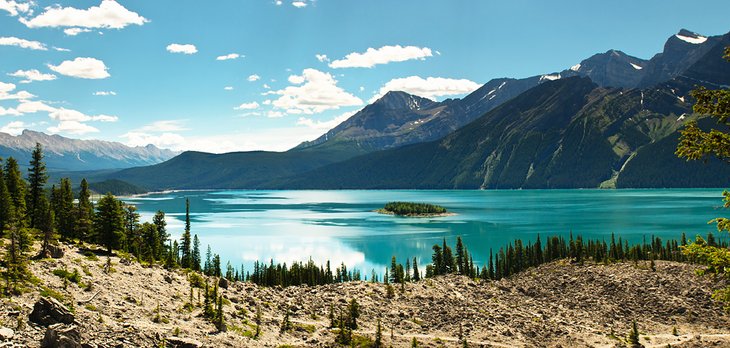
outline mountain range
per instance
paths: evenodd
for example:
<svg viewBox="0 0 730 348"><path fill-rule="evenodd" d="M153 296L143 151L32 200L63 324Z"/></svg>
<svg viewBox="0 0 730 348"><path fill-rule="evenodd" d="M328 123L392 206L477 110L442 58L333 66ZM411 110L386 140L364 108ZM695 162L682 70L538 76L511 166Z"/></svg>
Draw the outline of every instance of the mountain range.
<svg viewBox="0 0 730 348"><path fill-rule="evenodd" d="M14 157L21 165L29 163L31 153L37 142L42 145L44 152L44 157L47 167L50 171L73 171L111 169L117 169L149 165L159 163L171 159L179 153L165 149L160 149L151 144L144 147L130 147L117 142L94 140L83 140L67 138L59 135L50 135L40 132L25 130L19 135L15 136L5 133L0 133L0 158Z"/></svg>
<svg viewBox="0 0 730 348"><path fill-rule="evenodd" d="M596 54L565 70L521 79L501 78L492 80L462 99L449 99L439 102L398 91L389 92L320 137L285 152L256 151L221 154L186 152L162 163L96 175L96 180L119 179L151 189L237 188L257 189L354 188L443 188L476 189L513 188L666 187L725 186L730 168L711 159L707 164L678 160L674 154L679 132L686 120L700 117L692 114L690 91L700 85L714 88L730 86L730 65L722 59L722 49L730 44L730 34L707 37L683 29L666 41L663 51L646 61L615 50ZM701 126L708 127L712 124L700 118Z"/></svg>

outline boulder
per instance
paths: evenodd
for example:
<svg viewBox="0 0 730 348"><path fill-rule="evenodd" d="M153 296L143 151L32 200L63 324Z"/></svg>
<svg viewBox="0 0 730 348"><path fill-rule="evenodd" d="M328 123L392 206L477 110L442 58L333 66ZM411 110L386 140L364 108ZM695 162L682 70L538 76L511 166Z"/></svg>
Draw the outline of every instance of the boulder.
<svg viewBox="0 0 730 348"><path fill-rule="evenodd" d="M229 285L229 281L225 278L221 277L219 280L218 285L219 287L224 289L228 289Z"/></svg>
<svg viewBox="0 0 730 348"><path fill-rule="evenodd" d="M60 245L56 245L50 244L48 247L49 256L52 258L57 259L61 258L65 255L64 248Z"/></svg>
<svg viewBox="0 0 730 348"><path fill-rule="evenodd" d="M40 325L47 326L58 323L71 324L74 322L74 316L68 309L68 308L58 301L52 298L41 297L34 305L33 310L29 316L29 320Z"/></svg>
<svg viewBox="0 0 730 348"><path fill-rule="evenodd" d="M62 324L55 324L48 327L41 343L41 348L82 348L81 342L81 336L76 326L73 325L69 326Z"/></svg>
<svg viewBox="0 0 730 348"><path fill-rule="evenodd" d="M194 339L178 337L174 336L169 336L166 340L168 348L198 348L203 347L203 343Z"/></svg>
<svg viewBox="0 0 730 348"><path fill-rule="evenodd" d="M0 327L0 340L9 340L13 338L14 336L14 332L12 329L5 327Z"/></svg>

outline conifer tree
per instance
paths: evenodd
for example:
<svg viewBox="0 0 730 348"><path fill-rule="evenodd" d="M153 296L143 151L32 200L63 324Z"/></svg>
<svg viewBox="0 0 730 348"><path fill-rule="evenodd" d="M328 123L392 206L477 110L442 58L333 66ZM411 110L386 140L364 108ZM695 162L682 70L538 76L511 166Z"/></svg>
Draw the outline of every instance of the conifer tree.
<svg viewBox="0 0 730 348"><path fill-rule="evenodd" d="M124 204L122 209L124 221L124 247L125 251L129 252L139 257L140 252L139 248L141 244L139 229L140 225L139 222L140 216L137 212L137 206Z"/></svg>
<svg viewBox="0 0 730 348"><path fill-rule="evenodd" d="M261 330L260 329L262 322L261 308L259 304L257 302L256 309L255 323L256 325L254 338L256 338L260 337Z"/></svg>
<svg viewBox="0 0 730 348"><path fill-rule="evenodd" d="M104 197L99 200L93 226L97 237L98 242L106 247L108 254L111 254L112 249L120 246L124 235L124 215L122 211L121 204L111 193L107 193Z"/></svg>
<svg viewBox="0 0 730 348"><path fill-rule="evenodd" d="M348 320L349 324L348 327L353 330L357 329L358 328L357 319L359 318L360 312L359 304L357 303L356 299L352 298L350 302L348 308Z"/></svg>
<svg viewBox="0 0 730 348"><path fill-rule="evenodd" d="M77 207L76 210L76 219L74 223L75 232L74 233L74 237L84 240L89 240L92 238L94 214L93 210L93 206L90 200L90 193L86 179L81 180Z"/></svg>
<svg viewBox="0 0 730 348"><path fill-rule="evenodd" d="M14 215L14 205L11 197L6 185L4 170L1 165L2 163L0 159L0 236L5 231Z"/></svg>
<svg viewBox="0 0 730 348"><path fill-rule="evenodd" d="M377 326L375 335L375 339L373 343L373 348L381 348L383 347L382 340L382 334L381 321L379 318L377 321Z"/></svg>
<svg viewBox="0 0 730 348"><path fill-rule="evenodd" d="M38 228L41 232L43 238L42 241L42 247L40 255L43 257L50 257L50 245L57 242L57 237L55 227L54 214L45 195L41 195L38 204L38 211L42 213L37 222Z"/></svg>
<svg viewBox="0 0 730 348"><path fill-rule="evenodd" d="M160 244L158 239L159 237L156 226L152 223L146 222L141 225L139 229L141 237L144 242L144 250L142 250L143 255L149 262L153 262L159 258L160 253L158 248Z"/></svg>
<svg viewBox="0 0 730 348"><path fill-rule="evenodd" d="M191 269L195 271L200 271L201 269L201 264L200 243L197 234L195 234L193 240L193 245L191 253ZM230 263L229 266L230 268Z"/></svg>
<svg viewBox="0 0 730 348"><path fill-rule="evenodd" d="M39 223L45 213L40 206L40 197L45 194L43 190L48 178L45 164L43 160L42 146L38 142L32 152L30 164L28 170L28 181L29 185L27 206L28 210L30 227L39 229Z"/></svg>
<svg viewBox="0 0 730 348"><path fill-rule="evenodd" d="M6 248L5 264L6 264L6 294L18 293L18 285L26 280L29 275L27 269L27 254L32 244L32 238L28 229L24 227L17 221L12 221L6 234L8 241Z"/></svg>
<svg viewBox="0 0 730 348"><path fill-rule="evenodd" d="M630 348L640 348L644 346L640 343L640 338L638 329L636 321L632 321L632 328L628 336L628 342L627 342Z"/></svg>
<svg viewBox="0 0 730 348"><path fill-rule="evenodd" d="M166 247L168 241L170 237L166 229L165 213L162 211L157 211L153 218L152 223L155 225L157 234L158 246L157 244L155 259L161 259L163 255L162 254Z"/></svg>
<svg viewBox="0 0 730 348"><path fill-rule="evenodd" d="M192 261L191 256L191 239L190 226L189 203L189 199L186 198L186 206L185 229L181 239L180 245L181 251L180 264L182 268L191 268Z"/></svg>
<svg viewBox="0 0 730 348"><path fill-rule="evenodd" d="M11 219L16 221L24 228L27 224L26 193L27 191L26 184L22 177L17 161L13 157L9 157L6 161L5 174L6 187L11 198L12 202L14 217Z"/></svg>
<svg viewBox="0 0 730 348"><path fill-rule="evenodd" d="M413 260L413 277L412 279L417 282L418 281L420 281L420 275L419 271L416 257L414 257Z"/></svg>
<svg viewBox="0 0 730 348"><path fill-rule="evenodd" d="M398 282L397 273L398 275L397 268L396 257L394 256L392 256L391 261L390 278L390 282L392 283L396 283Z"/></svg>
<svg viewBox="0 0 730 348"><path fill-rule="evenodd" d="M64 239L69 239L73 237L75 216L74 216L73 195L71 181L67 178L62 178L58 187L58 188L53 187L52 192L51 206L54 213L56 229Z"/></svg>
<svg viewBox="0 0 730 348"><path fill-rule="evenodd" d="M282 322L280 329L280 332L283 333L288 331L291 329L290 314L290 310L288 306L287 307Z"/></svg>
<svg viewBox="0 0 730 348"><path fill-rule="evenodd" d="M206 258L203 271L204 274L209 276L212 275L212 253L210 245L208 245L207 248L206 254Z"/></svg>
<svg viewBox="0 0 730 348"><path fill-rule="evenodd" d="M418 342L416 338L414 337L413 336L411 343L411 348L417 348L418 346Z"/></svg>
<svg viewBox="0 0 730 348"><path fill-rule="evenodd" d="M460 274L466 274L465 267L466 269L465 263L466 261L464 245L460 236L457 236L456 251L456 260L457 272Z"/></svg>

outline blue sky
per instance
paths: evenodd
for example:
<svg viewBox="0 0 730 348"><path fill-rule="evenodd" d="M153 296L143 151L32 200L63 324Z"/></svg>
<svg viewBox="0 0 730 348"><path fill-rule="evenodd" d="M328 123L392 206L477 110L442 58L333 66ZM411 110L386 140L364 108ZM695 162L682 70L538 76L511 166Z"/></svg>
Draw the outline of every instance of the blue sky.
<svg viewBox="0 0 730 348"><path fill-rule="evenodd" d="M401 89L437 100L461 96L493 78L529 76L563 70L596 53L617 49L646 60L661 50L666 39L683 27L707 36L730 32L730 1L684 1L662 0L594 2L582 1L471 1L237 0L197 1L181 0L84 0L46 1L0 0L0 131L17 133L26 128L77 138L95 138L135 145L153 144L173 149L218 152L252 150L285 150L304 140L312 140L389 89Z"/></svg>

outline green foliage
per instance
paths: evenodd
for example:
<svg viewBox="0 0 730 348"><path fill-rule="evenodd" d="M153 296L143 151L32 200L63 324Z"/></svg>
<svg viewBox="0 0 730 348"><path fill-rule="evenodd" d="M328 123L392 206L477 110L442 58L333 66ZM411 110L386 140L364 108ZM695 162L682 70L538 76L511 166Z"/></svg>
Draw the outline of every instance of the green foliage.
<svg viewBox="0 0 730 348"><path fill-rule="evenodd" d="M28 169L28 177L29 187L27 201L29 217L29 223L31 228L40 228L40 221L44 218L46 211L41 204L41 197L45 198L44 187L47 181L48 177L45 164L43 160L42 146L37 142L31 156L30 166Z"/></svg>
<svg viewBox="0 0 730 348"><path fill-rule="evenodd" d="M627 343L630 348L639 348L644 347L640 342L639 333L636 321L632 321L632 328L628 335L627 339Z"/></svg>
<svg viewBox="0 0 730 348"><path fill-rule="evenodd" d="M73 283L78 284L79 284L81 280L81 276L79 273L78 269L74 269L74 271L70 273L67 269L63 268L64 269L59 269L53 270L53 274L63 279L65 279Z"/></svg>
<svg viewBox="0 0 730 348"><path fill-rule="evenodd" d="M432 204L425 203L403 202L399 202L390 202L385 205L383 209L388 212L398 215L410 216L423 215L442 214L447 212L444 207Z"/></svg>
<svg viewBox="0 0 730 348"><path fill-rule="evenodd" d="M96 234L98 242L106 247L109 254L111 254L112 249L120 247L124 234L125 229L124 214L122 208L122 203L114 197L111 193L107 193L104 197L99 200L97 206L97 212L94 218L94 230Z"/></svg>

